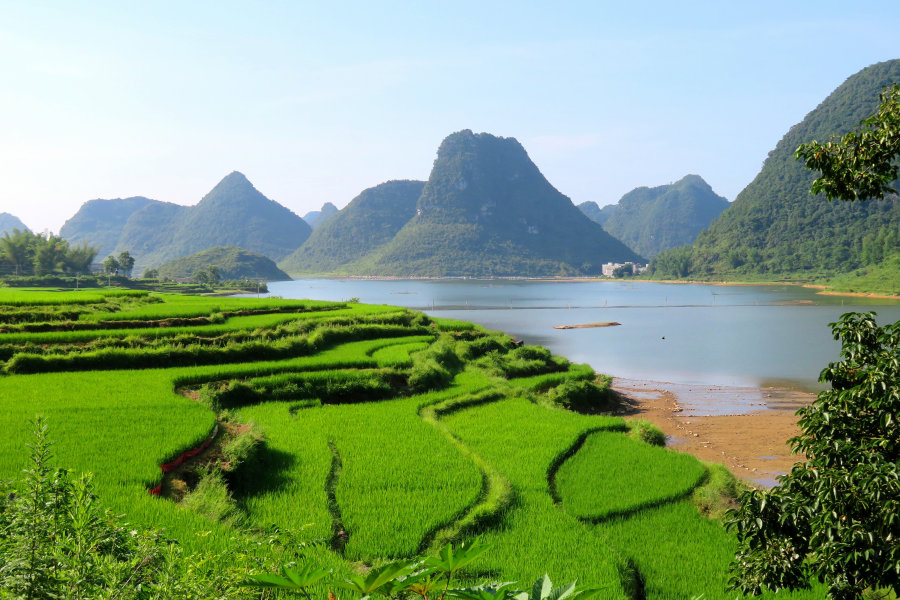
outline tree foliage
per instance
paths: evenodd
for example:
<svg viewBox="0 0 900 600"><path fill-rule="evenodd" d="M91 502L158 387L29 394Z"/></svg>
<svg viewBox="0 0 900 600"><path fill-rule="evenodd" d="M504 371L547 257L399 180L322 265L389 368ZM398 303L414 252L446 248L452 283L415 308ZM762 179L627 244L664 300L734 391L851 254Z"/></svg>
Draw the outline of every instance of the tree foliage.
<svg viewBox="0 0 900 600"><path fill-rule="evenodd" d="M829 585L829 596L837 600L861 598L864 591L890 588L900 596L900 422L900 324L877 327L874 313L850 314L831 326L835 337L842 342L841 361L828 365L819 380L832 386L812 404L798 411L802 433L791 441L793 452L807 455L807 461L796 464L788 475L779 478L779 485L769 491L753 490L740 496L741 508L729 514L729 526L736 531L741 546L732 567L731 589L754 595L767 590L806 589L813 578Z"/></svg>
<svg viewBox="0 0 900 600"><path fill-rule="evenodd" d="M822 144L816 141L800 145L795 154L798 160L803 160L808 169L820 171L822 175L813 181L812 194L824 193L827 199L854 200L866 200L870 198L881 198L898 192L892 186L898 176L897 159L900 155L900 86L896 85L890 88L885 88L879 96L880 105L876 113L861 122L859 129L849 132L839 139Z"/></svg>
<svg viewBox="0 0 900 600"><path fill-rule="evenodd" d="M222 246L212 248L187 256L175 259L158 267L156 271L159 277L167 277L175 280L194 278L201 272L206 270L211 266L216 266L220 270L219 275L221 279L237 280L246 279L260 279L272 281L289 280L289 276L276 266L275 262L263 255L232 246Z"/></svg>
<svg viewBox="0 0 900 600"><path fill-rule="evenodd" d="M35 234L28 230L13 229L12 233L4 232L0 242L0 261L7 272L20 276L43 276L57 273L76 275L90 272L90 266L97 254L97 249L89 246L84 242L78 245L71 245L66 239L47 233Z"/></svg>

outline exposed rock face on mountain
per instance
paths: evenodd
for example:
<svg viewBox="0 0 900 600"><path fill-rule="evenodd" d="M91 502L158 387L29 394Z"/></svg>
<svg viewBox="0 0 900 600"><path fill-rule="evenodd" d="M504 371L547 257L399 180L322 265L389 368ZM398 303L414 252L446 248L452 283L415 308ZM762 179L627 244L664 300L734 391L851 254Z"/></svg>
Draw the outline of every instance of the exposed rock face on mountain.
<svg viewBox="0 0 900 600"><path fill-rule="evenodd" d="M172 260L158 267L158 274L160 278L167 277L173 279L191 279L194 274L211 266L219 267L222 280L241 280L245 279L275 281L290 280L289 276L278 268L272 260L258 253L250 252L238 247L226 247L218 246L190 255Z"/></svg>
<svg viewBox="0 0 900 600"><path fill-rule="evenodd" d="M333 204L329 202L326 202L319 211L312 211L307 213L303 218L312 228L314 230L323 224L332 216L338 213L337 207Z"/></svg>
<svg viewBox="0 0 900 600"><path fill-rule="evenodd" d="M643 256L650 258L667 249L693 243L699 233L710 225L730 204L728 200L716 194L708 184L698 175L688 175L673 184L654 187L639 187L623 196L604 225L605 230Z"/></svg>
<svg viewBox="0 0 900 600"><path fill-rule="evenodd" d="M344 268L349 272L384 275L419 276L541 276L599 274L603 262L639 261L640 257L588 218L545 179L518 140L465 130L450 135L442 142L430 176L417 203L417 213L390 242L374 253Z"/></svg>
<svg viewBox="0 0 900 600"><path fill-rule="evenodd" d="M828 202L824 197L810 195L811 184L819 173L807 170L793 155L799 144L816 140L823 142L852 129L877 109L879 94L884 86L900 82L900 59L871 65L850 77L799 123L790 129L770 153L758 175L709 228L700 234L691 248L671 250L659 255L653 265L654 277L739 277L743 274L838 273L877 263L900 251L900 203L896 197L860 202Z"/></svg>
<svg viewBox="0 0 900 600"><path fill-rule="evenodd" d="M116 251L128 250L135 256L138 269L157 266L175 258L217 246L236 246L280 261L305 242L312 230L302 218L278 203L265 197L240 172L233 172L216 185L197 205L188 207L160 202L150 204L132 214L125 225L116 246Z"/></svg>
<svg viewBox="0 0 900 600"><path fill-rule="evenodd" d="M165 204L161 202L143 197L132 197L113 199L96 199L85 202L74 216L67 220L60 230L60 235L74 245L85 241L92 246L99 246L97 260L101 261L114 251L127 221L136 212L151 204Z"/></svg>
<svg viewBox="0 0 900 600"><path fill-rule="evenodd" d="M595 201L586 201L576 206L593 221L603 226L619 206L615 204L606 205L601 208Z"/></svg>
<svg viewBox="0 0 900 600"><path fill-rule="evenodd" d="M0 215L0 237L5 232L12 234L13 229L17 229L21 231L28 230L27 226L17 217L9 213L3 212Z"/></svg>
<svg viewBox="0 0 900 600"><path fill-rule="evenodd" d="M419 181L400 180L387 182L363 191L344 208L315 230L306 242L290 256L280 263L281 268L293 274L312 273L331 273L348 264L363 258L390 242L399 230L416 215L416 204L426 183Z"/></svg>

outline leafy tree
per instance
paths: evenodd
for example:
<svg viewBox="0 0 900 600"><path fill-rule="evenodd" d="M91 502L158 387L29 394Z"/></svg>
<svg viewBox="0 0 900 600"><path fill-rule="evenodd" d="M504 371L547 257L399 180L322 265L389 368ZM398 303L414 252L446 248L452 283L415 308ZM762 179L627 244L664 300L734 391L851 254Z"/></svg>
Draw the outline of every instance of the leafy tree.
<svg viewBox="0 0 900 600"><path fill-rule="evenodd" d="M622 278L633 274L633 269L632 265L621 265L623 266L616 267L613 271L613 277L618 278Z"/></svg>
<svg viewBox="0 0 900 600"><path fill-rule="evenodd" d="M741 508L730 513L728 525L738 533L739 551L732 566L731 589L755 595L767 590L808 588L812 577L828 585L829 597L838 600L862 598L865 591L891 590L900 597L900 423L900 323L879 328L874 313L849 313L831 326L835 338L842 342L841 361L828 365L819 380L832 386L813 403L798 412L802 434L791 440L793 452L806 454L808 461L799 463L770 491L748 491L740 497ZM863 200L894 191L887 186L897 177L897 167L890 164L900 153L900 87L881 94L882 105L874 116L862 122L865 129L826 144L800 145L796 157L806 160L807 166L823 171L812 187L832 199ZM880 244L870 239L871 252Z"/></svg>
<svg viewBox="0 0 900 600"><path fill-rule="evenodd" d="M157 269L152 268L144 271L142 277L146 279L150 279L157 278L159 273Z"/></svg>
<svg viewBox="0 0 900 600"><path fill-rule="evenodd" d="M117 259L111 255L104 260L103 265L104 273L109 274L113 274L117 275L118 271L121 267Z"/></svg>
<svg viewBox="0 0 900 600"><path fill-rule="evenodd" d="M208 280L211 285L215 285L219 283L221 279L221 271L219 267L212 265L206 268L207 276Z"/></svg>
<svg viewBox="0 0 900 600"><path fill-rule="evenodd" d="M877 327L874 313L850 314L831 326L835 337L842 342L841 361L828 365L819 380L832 385L830 390L820 393L815 402L799 411L802 434L791 440L793 452L807 454L807 462L797 463L789 474L780 478L780 485L768 491L749 491L740 496L741 508L729 514L729 526L737 532L740 544L732 569L731 589L754 595L767 590L806 589L813 577L829 585L829 597L841 600L862 597L864 590L890 588L900 597L900 387L900 324Z"/></svg>
<svg viewBox="0 0 900 600"><path fill-rule="evenodd" d="M134 266L135 261L128 251L124 251L119 254L117 260L120 269L125 273L130 274Z"/></svg>
<svg viewBox="0 0 900 600"><path fill-rule="evenodd" d="M0 241L0 254L4 262L11 264L15 267L16 276L20 275L25 267L29 262L29 253L30 239L32 235L28 230L22 231L18 229L13 229L11 236L9 232L4 232L3 238Z"/></svg>
<svg viewBox="0 0 900 600"><path fill-rule="evenodd" d="M885 195L898 193L891 185L898 177L898 166L895 162L900 155L900 84L885 88L879 96L880 105L876 113L861 122L861 128L824 144L815 141L800 145L795 154L798 160L803 160L808 169L821 171L822 175L813 182L812 194L824 193L827 199L853 200L882 199Z"/></svg>

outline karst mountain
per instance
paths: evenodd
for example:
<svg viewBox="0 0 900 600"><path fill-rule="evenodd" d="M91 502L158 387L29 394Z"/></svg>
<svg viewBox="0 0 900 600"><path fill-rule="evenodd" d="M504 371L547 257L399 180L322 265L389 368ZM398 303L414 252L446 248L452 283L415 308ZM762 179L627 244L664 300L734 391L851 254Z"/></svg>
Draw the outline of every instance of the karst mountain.
<svg viewBox="0 0 900 600"><path fill-rule="evenodd" d="M335 268L339 273L394 276L563 276L600 274L603 262L641 261L641 257L586 216L544 177L517 140L464 130L447 137L440 146L430 175L415 204L415 212L388 242L354 261ZM279 265L290 274L299 274L292 259ZM340 213L322 228L339 223ZM306 242L311 249L315 240Z"/></svg>
<svg viewBox="0 0 900 600"><path fill-rule="evenodd" d="M900 252L900 203L895 195L885 199L852 202L830 201L809 192L817 173L809 170L793 157L798 145L815 140L825 142L854 128L877 109L880 93L885 86L900 82L900 60L891 60L870 66L851 76L800 122L788 131L766 158L762 170L710 227L701 233L692 247L671 250L656 257L653 275L667 277L732 277L808 273L841 273L869 265L875 265Z"/></svg>
<svg viewBox="0 0 900 600"><path fill-rule="evenodd" d="M263 255L276 261L283 259L299 247L311 235L312 229L301 217L259 192L243 174L235 171L224 178L194 206L186 206L139 197L123 199L89 201L62 227L61 234L71 241L87 240L90 244L101 246L100 260L109 253L128 251L135 257L137 270L158 266L173 259L218 246L234 246Z"/></svg>

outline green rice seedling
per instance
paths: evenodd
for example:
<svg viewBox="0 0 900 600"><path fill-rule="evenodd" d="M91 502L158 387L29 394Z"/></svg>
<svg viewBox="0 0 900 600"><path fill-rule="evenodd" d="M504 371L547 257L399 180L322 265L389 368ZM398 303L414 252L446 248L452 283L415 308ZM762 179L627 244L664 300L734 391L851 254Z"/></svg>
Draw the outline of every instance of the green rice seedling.
<svg viewBox="0 0 900 600"><path fill-rule="evenodd" d="M425 349L430 345L426 342L390 346L381 348L374 352L372 356L377 362L380 367L404 368L411 367L413 363L410 353Z"/></svg>
<svg viewBox="0 0 900 600"><path fill-rule="evenodd" d="M263 484L270 492L243 499L251 519L259 523L273 522L291 526L313 522L319 535L344 533L341 543L345 556L352 561L415 556L430 532L450 522L477 499L481 491L481 475L475 466L418 416L416 407L471 390L473 383L464 380L459 386L434 394L372 404L339 405L298 410L292 415L285 405L269 403L241 409L241 418L255 421L265 428L268 448L282 451L294 457L280 474L280 485ZM330 515L324 482L329 473L338 480L333 482L338 515ZM329 449L328 442L333 444L342 466L336 476L330 466L335 457ZM332 532L332 516L342 529Z"/></svg>
<svg viewBox="0 0 900 600"><path fill-rule="evenodd" d="M589 435L576 453L562 464L555 476L556 491L565 511L580 518L598 521L607 518L611 515L628 513L644 507L656 505L682 498L701 483L706 473L702 464L692 456L635 441L620 433L599 432Z"/></svg>
<svg viewBox="0 0 900 600"><path fill-rule="evenodd" d="M564 579L576 579L588 586L610 585L602 597L621 598L624 593L619 583L618 558L608 545L594 535L577 519L561 510L551 497L547 472L581 434L597 429L624 429L623 420L609 417L587 416L541 408L523 399L516 398L478 406L446 415L442 420L459 440L500 472L512 484L513 502L498 518L496 524L480 533L483 541L495 543L495 548L484 558L485 568L503 580L524 581L533 580L549 571Z"/></svg>
<svg viewBox="0 0 900 600"><path fill-rule="evenodd" d="M511 386L525 389L529 391L538 392L544 392L559 385L565 381L589 381L594 380L597 376L593 368L586 364L578 365L570 364L566 371L512 379L509 383Z"/></svg>
<svg viewBox="0 0 900 600"><path fill-rule="evenodd" d="M445 318L431 317L431 319L434 323L438 331L443 332L454 332L471 331L475 330L475 326L473 323L450 319Z"/></svg>

